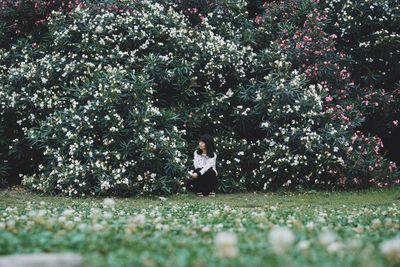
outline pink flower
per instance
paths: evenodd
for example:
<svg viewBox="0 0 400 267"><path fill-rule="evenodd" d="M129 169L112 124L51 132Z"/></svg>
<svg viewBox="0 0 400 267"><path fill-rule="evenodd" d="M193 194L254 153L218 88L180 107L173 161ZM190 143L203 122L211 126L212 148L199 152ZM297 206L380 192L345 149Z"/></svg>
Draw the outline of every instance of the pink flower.
<svg viewBox="0 0 400 267"><path fill-rule="evenodd" d="M305 42L313 40L312 39L312 38L308 36L304 36L303 39Z"/></svg>
<svg viewBox="0 0 400 267"><path fill-rule="evenodd" d="M330 96L328 96L325 98L326 102L331 102L333 99L333 97L329 95Z"/></svg>
<svg viewBox="0 0 400 267"><path fill-rule="evenodd" d="M396 163L392 161L390 161L390 166L395 169L396 167L397 169Z"/></svg>
<svg viewBox="0 0 400 267"><path fill-rule="evenodd" d="M261 15L257 15L255 19L255 23L259 25L260 24L262 23L262 16Z"/></svg>
<svg viewBox="0 0 400 267"><path fill-rule="evenodd" d="M393 123L395 126L398 126L398 120L394 120Z"/></svg>
<svg viewBox="0 0 400 267"><path fill-rule="evenodd" d="M369 166L368 168L371 172L372 171L374 170L373 166Z"/></svg>
<svg viewBox="0 0 400 267"><path fill-rule="evenodd" d="M343 69L340 73L340 76L343 81L345 79L349 76L347 70Z"/></svg>

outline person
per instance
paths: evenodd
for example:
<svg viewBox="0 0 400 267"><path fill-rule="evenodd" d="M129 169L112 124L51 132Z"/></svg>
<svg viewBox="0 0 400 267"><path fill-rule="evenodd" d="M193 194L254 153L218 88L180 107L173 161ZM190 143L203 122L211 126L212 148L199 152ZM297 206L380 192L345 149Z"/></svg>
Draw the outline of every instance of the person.
<svg viewBox="0 0 400 267"><path fill-rule="evenodd" d="M216 189L217 185L217 177L218 173L216 169L216 161L217 155L215 151L215 146L213 138L210 134L206 133L201 135L199 139L198 148L194 151L193 158L193 165L190 169L190 174L192 179L189 180L187 187L189 191L193 191L199 196L215 196Z"/></svg>

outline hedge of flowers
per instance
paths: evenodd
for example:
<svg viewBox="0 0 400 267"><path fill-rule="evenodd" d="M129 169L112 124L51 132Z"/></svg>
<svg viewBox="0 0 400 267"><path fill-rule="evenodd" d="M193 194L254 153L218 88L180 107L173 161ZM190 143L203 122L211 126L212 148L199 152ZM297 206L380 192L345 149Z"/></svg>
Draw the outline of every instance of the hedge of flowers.
<svg viewBox="0 0 400 267"><path fill-rule="evenodd" d="M18 171L23 184L35 191L73 196L109 194L120 195L165 194L184 192L188 169L192 163L189 156L197 145L197 135L204 130L210 129L216 138L219 175L219 190L225 192L274 189L286 186L294 188L313 187L336 187L355 188L373 185L381 187L399 183L399 172L395 163L386 158L382 150L383 143L379 137L360 131L367 109L364 101L370 92L359 86L352 79L348 56L336 48L337 35L329 33L324 27L328 22L327 14L318 1L272 1L265 4L261 13L251 20L246 1L225 2L213 1L209 2L147 1L112 1L108 4L76 2L71 9L54 11L45 23L47 34L39 41L28 38L0 51L0 119L6 127L0 173L5 177L8 158L26 158L31 170Z"/></svg>
<svg viewBox="0 0 400 267"><path fill-rule="evenodd" d="M351 56L352 60L348 66L356 83L360 85L365 93L358 95L365 109L366 121L362 128L380 136L385 144L385 148L392 158L399 159L398 138L396 138L400 133L398 126L398 119L400 115L399 103L400 87L400 71L398 67L400 32L399 25L400 11L396 1L321 1L321 8L325 9L329 14L329 21L323 26L327 31L338 36L337 43L337 48Z"/></svg>

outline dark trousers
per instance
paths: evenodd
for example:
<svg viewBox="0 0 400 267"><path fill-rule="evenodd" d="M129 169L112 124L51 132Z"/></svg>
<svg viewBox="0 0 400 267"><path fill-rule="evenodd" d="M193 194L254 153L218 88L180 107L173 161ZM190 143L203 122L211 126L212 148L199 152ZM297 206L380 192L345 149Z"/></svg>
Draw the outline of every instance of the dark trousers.
<svg viewBox="0 0 400 267"><path fill-rule="evenodd" d="M202 168L199 168L195 169L192 165L191 170L198 173L198 177L196 178L191 178L187 183L187 184L186 188L190 191L192 191L196 193L200 192L204 195L206 196L211 192L216 192L217 182L216 174L213 168L212 167L207 170L202 176L199 171Z"/></svg>

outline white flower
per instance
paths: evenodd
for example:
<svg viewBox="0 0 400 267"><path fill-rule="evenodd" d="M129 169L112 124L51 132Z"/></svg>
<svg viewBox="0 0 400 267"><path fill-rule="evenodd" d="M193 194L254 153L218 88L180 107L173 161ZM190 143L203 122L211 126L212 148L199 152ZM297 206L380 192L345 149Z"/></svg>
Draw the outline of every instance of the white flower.
<svg viewBox="0 0 400 267"><path fill-rule="evenodd" d="M293 233L289 228L285 227L277 226L279 227L275 227L270 231L268 239L272 246L272 248L275 252L279 254L284 252L288 250L289 248L293 243L295 239L295 237Z"/></svg>
<svg viewBox="0 0 400 267"><path fill-rule="evenodd" d="M115 200L112 198L105 198L103 201L103 206L107 208L113 208L115 205Z"/></svg>
<svg viewBox="0 0 400 267"><path fill-rule="evenodd" d="M261 127L266 128L269 126L269 122L263 122L262 124L261 122Z"/></svg>
<svg viewBox="0 0 400 267"><path fill-rule="evenodd" d="M93 207L95 208L91 208L91 215L94 217L100 214L100 212L101 212L99 208Z"/></svg>
<svg viewBox="0 0 400 267"><path fill-rule="evenodd" d="M92 228L93 230L97 232L101 231L105 229L104 225L97 223L93 225Z"/></svg>
<svg viewBox="0 0 400 267"><path fill-rule="evenodd" d="M97 33L101 33L103 30L104 29L100 26L98 26L95 28L95 32Z"/></svg>
<svg viewBox="0 0 400 267"><path fill-rule="evenodd" d="M233 95L233 91L231 89L230 87L226 93L227 98L231 97Z"/></svg>
<svg viewBox="0 0 400 267"><path fill-rule="evenodd" d="M305 227L310 230L314 228L314 223L311 221L307 223Z"/></svg>
<svg viewBox="0 0 400 267"><path fill-rule="evenodd" d="M381 249L382 254L384 254L387 259L394 262L400 262L400 237L399 237L384 241L379 245L380 251Z"/></svg>
<svg viewBox="0 0 400 267"><path fill-rule="evenodd" d="M302 251L306 251L309 247L310 246L310 242L307 240L303 240L299 241L297 245L298 249Z"/></svg>
<svg viewBox="0 0 400 267"><path fill-rule="evenodd" d="M229 232L218 232L214 240L216 245L217 250L217 254L219 257L226 258L231 258L236 256L238 252L237 245L237 238L235 233Z"/></svg>
<svg viewBox="0 0 400 267"><path fill-rule="evenodd" d="M352 249L358 249L362 246L362 242L358 239L352 238L347 241L347 248Z"/></svg>
<svg viewBox="0 0 400 267"><path fill-rule="evenodd" d="M327 248L328 253L332 254L336 253L340 251L342 247L342 244L339 242L335 241L331 243L330 243Z"/></svg>
<svg viewBox="0 0 400 267"><path fill-rule="evenodd" d="M327 230L325 230L319 234L318 239L321 244L325 246L327 246L334 242L336 239L336 234L331 231Z"/></svg>
<svg viewBox="0 0 400 267"><path fill-rule="evenodd" d="M377 219L372 220L372 227L375 228L379 228L377 227L381 226L382 223L381 223L380 219L376 218Z"/></svg>
<svg viewBox="0 0 400 267"><path fill-rule="evenodd" d="M74 210L72 209L68 209L70 208L66 209L65 209L62 214L63 216L68 217L74 214Z"/></svg>
<svg viewBox="0 0 400 267"><path fill-rule="evenodd" d="M211 230L212 229L208 226L204 226L202 229L202 232L210 232Z"/></svg>
<svg viewBox="0 0 400 267"><path fill-rule="evenodd" d="M136 215L136 216L132 218L131 223L133 223L135 225L142 226L146 223L146 219L145 215L141 214L140 214Z"/></svg>
<svg viewBox="0 0 400 267"><path fill-rule="evenodd" d="M110 188L110 186L109 181L101 181L101 189L105 189L106 190Z"/></svg>

